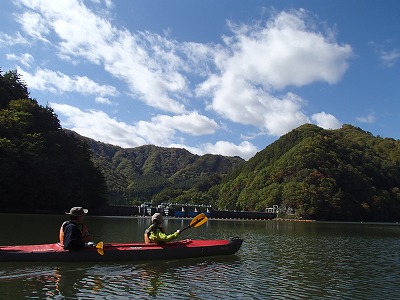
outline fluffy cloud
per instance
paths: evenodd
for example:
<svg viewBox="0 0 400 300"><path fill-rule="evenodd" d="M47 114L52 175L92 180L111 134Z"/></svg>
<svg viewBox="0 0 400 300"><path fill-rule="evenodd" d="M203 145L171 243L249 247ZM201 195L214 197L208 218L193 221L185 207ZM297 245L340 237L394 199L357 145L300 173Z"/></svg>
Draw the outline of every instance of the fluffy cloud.
<svg viewBox="0 0 400 300"><path fill-rule="evenodd" d="M146 140L136 135L131 135L134 131L134 127L111 118L104 112L95 110L83 111L78 108L65 104L49 103L56 113L61 114L67 117L67 121L61 124L63 126L69 128L82 135L101 141L106 141L111 144L123 147L133 147L142 145L146 143Z"/></svg>
<svg viewBox="0 0 400 300"><path fill-rule="evenodd" d="M96 97L95 100L96 103L111 105L112 103L108 98L102 97Z"/></svg>
<svg viewBox="0 0 400 300"><path fill-rule="evenodd" d="M247 160L254 156L258 151L257 147L251 143L247 141L242 142L238 145L228 141L218 141L214 144L210 143L206 143L198 145L197 147L193 147L182 144L177 144L177 143L168 145L171 147L178 148L183 148L193 153L198 155L211 154L227 156L238 156L246 160Z"/></svg>
<svg viewBox="0 0 400 300"><path fill-rule="evenodd" d="M19 16L19 20L27 34L34 38L46 40L48 35L55 35L59 40L57 47L61 58L73 61L81 59L103 66L106 71L125 82L133 94L148 105L165 111L177 113L185 112L185 108L179 101L180 97L188 95L189 91L185 77L178 71L183 62L175 52L175 45L161 36L147 32L141 32L131 33L124 29L115 28L108 20L102 18L91 11L79 1L64 1L57 3L51 0L23 0L22 3L28 7L35 10L35 13L24 13Z"/></svg>
<svg viewBox="0 0 400 300"><path fill-rule="evenodd" d="M309 122L309 118L302 112L302 106L304 102L300 97L291 93L281 96L279 91L295 86L300 87L318 81L324 81L330 84L336 83L343 75L348 66L348 60L352 54L351 47L347 45L341 46L328 38L306 26L306 15L302 10L292 13L283 12L265 26L250 27L245 25L232 28L234 36L226 40L226 47L215 54L215 63L218 70L197 87L197 95L203 97L207 96L211 98L210 108L231 121L243 124L250 124L266 130L269 134L279 136L300 125Z"/></svg>
<svg viewBox="0 0 400 300"><path fill-rule="evenodd" d="M133 125L130 125L112 118L102 111L94 110L83 111L78 108L66 104L50 103L51 107L59 114L66 116L67 120L62 125L71 129L84 136L87 136L97 140L103 141L123 147L134 147L146 144L151 144L163 146L170 146L173 142L177 131L183 133L196 136L197 135L212 134L219 128L215 121L210 119L195 112L186 115L170 116L160 115L152 118L150 122L144 121L140 121Z"/></svg>
<svg viewBox="0 0 400 300"><path fill-rule="evenodd" d="M17 17L17 21L22 25L22 29L30 36L40 40L44 42L51 43L44 36L48 34L49 30L45 21L42 19L40 14L32 12L27 12L22 14Z"/></svg>
<svg viewBox="0 0 400 300"><path fill-rule="evenodd" d="M38 68L34 74L29 73L21 68L19 68L19 72L28 83L31 89L36 89L42 91L46 91L57 94L61 94L67 92L76 92L85 95L114 96L120 95L116 88L109 85L101 85L97 83L85 76L75 76L71 77L58 71L56 72L51 70Z"/></svg>
<svg viewBox="0 0 400 300"><path fill-rule="evenodd" d="M248 142L242 142L239 146L227 141L219 141L214 144L208 143L199 145L198 147L192 147L182 144L177 144L172 142L174 136L177 130L194 135L211 134L218 129L218 125L214 121L207 118L196 113L192 113L188 115L176 116L172 117L166 116L159 116L152 118L151 122L147 122L141 121L134 125L129 125L111 118L103 112L94 110L83 111L78 108L63 104L51 103L52 108L58 113L62 114L67 117L67 121L62 125L70 128L83 136L89 136L94 139L102 141L106 140L109 143L123 147L135 147L146 144L153 144L168 147L175 147L184 148L193 153L200 155L208 153L230 156L239 156L245 159L251 158L257 151L257 147Z"/></svg>
<svg viewBox="0 0 400 300"><path fill-rule="evenodd" d="M227 141L219 141L214 144L209 143L202 145L202 150L203 148L204 153L219 154L226 156L239 156L247 160L253 156L257 151L257 147L247 141L242 142L240 145L237 145Z"/></svg>
<svg viewBox="0 0 400 300"><path fill-rule="evenodd" d="M312 115L311 119L319 126L325 129L337 129L341 127L342 125L337 119L337 118L330 114L324 113L326 112L323 112L319 113Z"/></svg>

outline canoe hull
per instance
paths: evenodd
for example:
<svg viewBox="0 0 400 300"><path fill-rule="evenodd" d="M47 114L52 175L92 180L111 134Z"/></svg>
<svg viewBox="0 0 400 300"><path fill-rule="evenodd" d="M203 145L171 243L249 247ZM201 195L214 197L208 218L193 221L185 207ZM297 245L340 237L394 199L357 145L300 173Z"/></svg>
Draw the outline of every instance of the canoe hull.
<svg viewBox="0 0 400 300"><path fill-rule="evenodd" d="M102 261L138 261L168 259L176 259L211 256L222 255L231 255L237 252L241 247L243 240L238 238L234 238L227 240L186 240L161 244L162 245L153 244L147 245L143 243L119 243L104 244L104 255L99 254L96 249L91 248L87 248L77 251L66 251L58 244L25 245L17 246L0 246L0 261L69 261L99 262Z"/></svg>

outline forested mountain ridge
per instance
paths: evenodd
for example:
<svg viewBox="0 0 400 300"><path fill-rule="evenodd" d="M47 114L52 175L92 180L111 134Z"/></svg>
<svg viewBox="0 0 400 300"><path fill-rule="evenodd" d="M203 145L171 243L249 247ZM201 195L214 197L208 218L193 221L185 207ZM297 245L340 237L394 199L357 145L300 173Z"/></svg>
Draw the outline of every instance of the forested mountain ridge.
<svg viewBox="0 0 400 300"><path fill-rule="evenodd" d="M93 151L92 160L95 164L104 174L108 189L108 199L111 204L134 204L138 205L144 202L152 202L156 204L163 202L172 202L208 204L204 192L214 185L221 182L222 177L244 163L244 160L238 157L227 157L209 154L201 156L195 155L184 149L159 147L152 145L148 145L132 148L123 148L100 142L81 136L74 132L68 132L85 141Z"/></svg>
<svg viewBox="0 0 400 300"><path fill-rule="evenodd" d="M314 125L306 124L286 134L260 152L224 179L220 185L213 187L211 191L218 200L217 206L230 209L259 210L277 204L282 210L289 209L299 217L323 220L376 221L399 221L400 214L400 141L389 138L376 137L369 133L350 125L345 125L339 130L325 130Z"/></svg>

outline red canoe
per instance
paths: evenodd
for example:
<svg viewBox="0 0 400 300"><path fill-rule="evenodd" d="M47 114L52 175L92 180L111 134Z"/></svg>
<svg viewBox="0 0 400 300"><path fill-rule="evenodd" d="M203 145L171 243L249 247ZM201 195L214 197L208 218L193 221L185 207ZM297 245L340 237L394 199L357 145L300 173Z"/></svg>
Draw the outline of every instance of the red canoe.
<svg viewBox="0 0 400 300"><path fill-rule="evenodd" d="M234 238L227 240L185 240L163 244L125 243L116 243L104 244L104 255L100 255L96 248L87 248L77 251L66 251L58 244L23 245L15 246L0 246L0 261L96 261L135 261L165 259L175 259L210 256L221 255L230 255L236 253L242 245L243 240L239 238Z"/></svg>

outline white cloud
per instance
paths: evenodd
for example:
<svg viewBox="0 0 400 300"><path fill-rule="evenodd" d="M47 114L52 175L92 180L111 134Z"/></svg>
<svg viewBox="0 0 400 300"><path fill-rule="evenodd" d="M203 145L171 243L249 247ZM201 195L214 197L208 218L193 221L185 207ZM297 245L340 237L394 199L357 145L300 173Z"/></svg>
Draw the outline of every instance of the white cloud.
<svg viewBox="0 0 400 300"><path fill-rule="evenodd" d="M100 5L102 4L103 1L105 5L107 8L112 8L113 6L112 0L90 0L94 3Z"/></svg>
<svg viewBox="0 0 400 300"><path fill-rule="evenodd" d="M30 54L29 53L25 53L20 55L12 54L7 54L6 57L9 60L15 60L19 62L26 67L28 67L29 68L34 61L34 57Z"/></svg>
<svg viewBox="0 0 400 300"><path fill-rule="evenodd" d="M254 156L258 151L257 147L249 142L245 141L238 145L235 144L228 141L219 141L214 144L210 143L201 144L197 147L192 147L182 144L170 144L170 147L179 148L183 148L195 154L200 155L211 154L227 156L238 156L246 160L247 160Z"/></svg>
<svg viewBox="0 0 400 300"><path fill-rule="evenodd" d="M217 112L222 116L234 122L249 125L255 126L263 130L266 129L268 134L272 135L279 136L302 124L308 122L308 118L301 110L301 105L304 101L299 97L290 93L281 98L276 97L252 86L247 82L232 75L225 73L219 88L215 91L212 104L208 107Z"/></svg>
<svg viewBox="0 0 400 300"><path fill-rule="evenodd" d="M240 145L236 145L230 142L226 141L218 141L217 143L213 144L208 143L203 145L204 153L219 154L226 156L238 156L243 158L247 160L256 154L258 150L256 146L247 141L242 142Z"/></svg>
<svg viewBox="0 0 400 300"><path fill-rule="evenodd" d="M171 127L181 132L195 136L203 135L208 134L214 134L219 127L217 123L213 120L205 116L201 115L197 112L192 112L187 114L174 116L170 116L162 115L152 118L152 123L160 124L158 126L166 126Z"/></svg>
<svg viewBox="0 0 400 300"><path fill-rule="evenodd" d="M56 35L59 39L58 46L60 58L71 60L82 59L101 65L112 75L126 82L132 93L148 105L168 112L181 113L186 111L184 105L180 103L181 97L189 94L186 79L178 70L184 63L176 53L176 49L174 43L166 40L159 35L148 32L131 33L124 29L119 29L115 27L107 20L96 15L79 1L69 1L55 2L51 0L31 1L21 0L23 4L29 8L35 10L35 13L21 14L20 19L21 24L40 24L39 28L32 32L23 26L32 37L43 40L46 35Z"/></svg>
<svg viewBox="0 0 400 300"><path fill-rule="evenodd" d="M104 97L96 97L95 100L96 103L103 104L111 105L112 103L108 98Z"/></svg>
<svg viewBox="0 0 400 300"><path fill-rule="evenodd" d="M22 29L30 36L36 39L40 40L44 42L49 42L44 36L48 34L49 30L45 22L41 17L42 16L38 13L31 12L27 12L17 16L17 21L22 25Z"/></svg>
<svg viewBox="0 0 400 300"><path fill-rule="evenodd" d="M291 86L303 86L318 81L323 81L331 84L335 83L342 77L348 66L347 60L351 57L352 53L351 47L347 45L341 46L331 41L331 37L325 37L320 33L314 31L306 25L306 14L298 11L293 13L283 12L265 26L252 27L243 25L232 28L234 36L225 39L227 47L215 53L215 62L218 70L197 87L197 93L198 97L211 97L211 102L208 107L231 121L243 124L256 126L271 135L279 136L300 125L309 122L308 118L302 111L303 100L298 96L288 92L285 96L278 96L277 92Z"/></svg>
<svg viewBox="0 0 400 300"><path fill-rule="evenodd" d="M176 142L175 140L178 139L175 135L176 131L193 136L212 134L219 128L215 121L200 115L196 112L191 112L193 113L182 115L172 116L159 115L151 119L151 122L143 121L139 121L136 125L136 133L147 138L148 144L152 144L166 146Z"/></svg>
<svg viewBox="0 0 400 300"><path fill-rule="evenodd" d="M376 120L374 113L370 113L369 115L363 117L359 117L355 118L358 119L356 120L362 123L374 123Z"/></svg>
<svg viewBox="0 0 400 300"><path fill-rule="evenodd" d="M27 83L29 81L29 88L43 91L47 91L56 94L61 94L67 92L77 92L86 95L112 96L116 96L120 94L115 87L108 85L102 85L97 83L85 76L75 76L71 77L58 71L56 72L51 70L38 68L34 74L29 73L21 68L17 69Z"/></svg>
<svg viewBox="0 0 400 300"><path fill-rule="evenodd" d="M147 140L143 138L135 133L135 127L111 118L104 112L95 110L83 111L78 108L65 104L51 103L49 104L57 114L61 114L67 118L67 121L62 124L63 128L68 128L75 131L80 134L87 137L104 142L123 147L134 147L147 144Z"/></svg>
<svg viewBox="0 0 400 300"><path fill-rule="evenodd" d="M330 114L324 113L326 112L320 112L322 113L313 114L311 118L318 126L323 128L326 129L337 129L341 127L342 125L337 119L336 117Z"/></svg>
<svg viewBox="0 0 400 300"><path fill-rule="evenodd" d="M396 49L386 50L384 45L381 45L372 41L368 43L373 47L375 51L378 55L384 66L389 67L393 67L400 58L400 50Z"/></svg>
<svg viewBox="0 0 400 300"><path fill-rule="evenodd" d="M29 39L26 39L28 38L22 36L20 32L16 32L14 36L13 36L0 32L0 48L4 47L8 47L18 45L29 45L30 43Z"/></svg>
<svg viewBox="0 0 400 300"><path fill-rule="evenodd" d="M380 56L384 64L389 67L393 67L395 64L400 58L400 50L396 49L389 51L383 51Z"/></svg>
<svg viewBox="0 0 400 300"><path fill-rule="evenodd" d="M197 135L212 134L218 127L214 121L200 115L196 112L186 115L170 117L168 116L159 116L152 118L151 122L140 121L136 124L132 125L117 121L101 111L93 110L83 111L75 107L63 104L49 103L55 112L67 117L67 121L61 126L71 129L84 136L97 140L127 148L140 146L147 144L153 144L168 147L173 147L184 148L195 154L202 155L208 153L229 156L239 156L245 159L251 158L257 151L257 147L246 141L238 145L225 141L220 141L215 144L207 143L196 147L192 147L182 144L174 142L176 130L192 135Z"/></svg>
<svg viewBox="0 0 400 300"><path fill-rule="evenodd" d="M64 116L68 119L62 126L75 131L82 135L93 139L123 147L134 147L146 144L152 144L167 147L174 143L176 139L181 139L175 135L177 131L186 134L196 136L210 134L214 133L219 128L215 121L200 115L196 112L184 115L170 117L161 115L152 118L150 122L146 121L140 121L133 125L126 124L109 117L106 113L96 110L83 111L78 108L65 104L51 103L50 106L54 109L56 113Z"/></svg>

